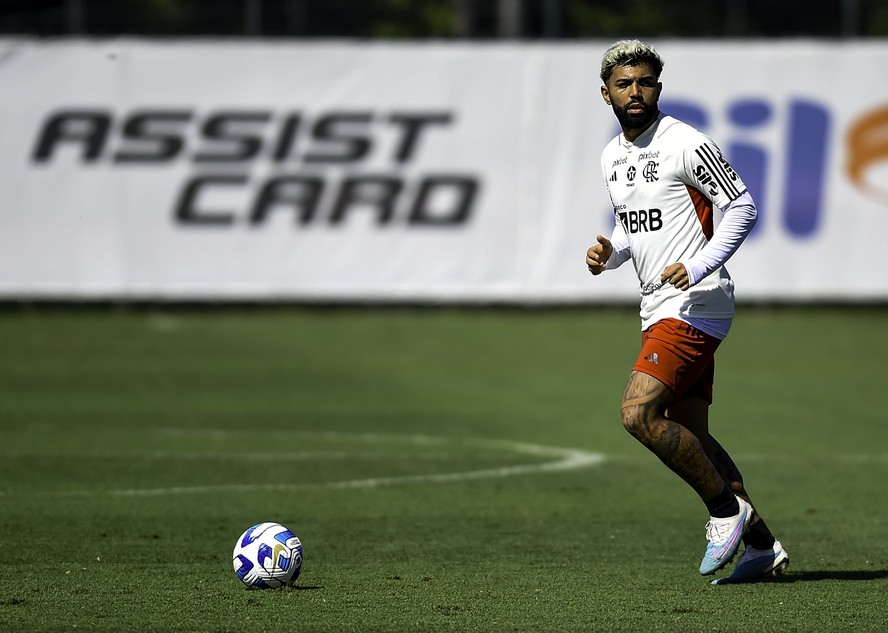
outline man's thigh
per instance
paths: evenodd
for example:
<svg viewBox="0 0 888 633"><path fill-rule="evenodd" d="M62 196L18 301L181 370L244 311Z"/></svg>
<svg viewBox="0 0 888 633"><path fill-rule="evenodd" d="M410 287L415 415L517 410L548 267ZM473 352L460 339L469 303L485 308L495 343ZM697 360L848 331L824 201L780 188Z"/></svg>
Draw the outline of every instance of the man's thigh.
<svg viewBox="0 0 888 633"><path fill-rule="evenodd" d="M678 400L688 397L699 397L711 403L714 378L714 355L721 341L700 331L692 326L677 319L664 319L654 324L642 333L642 346L632 370L652 376L667 386Z"/></svg>
<svg viewBox="0 0 888 633"><path fill-rule="evenodd" d="M691 396L672 402L668 407L666 411L666 417L671 420L678 423L687 428L695 435L702 440L708 437L709 433L708 418L709 402L703 398L698 396Z"/></svg>
<svg viewBox="0 0 888 633"><path fill-rule="evenodd" d="M633 413L641 419L654 414L663 414L674 399L674 395L671 389L658 378L645 373L633 370L630 374L626 389L623 396L622 407L625 417L627 413Z"/></svg>

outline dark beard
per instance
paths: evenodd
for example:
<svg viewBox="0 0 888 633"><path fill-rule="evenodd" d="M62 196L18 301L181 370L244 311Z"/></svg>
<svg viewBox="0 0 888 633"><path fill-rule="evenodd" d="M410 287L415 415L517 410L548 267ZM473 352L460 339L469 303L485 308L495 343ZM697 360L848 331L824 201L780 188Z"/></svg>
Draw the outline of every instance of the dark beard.
<svg viewBox="0 0 888 633"><path fill-rule="evenodd" d="M658 108L646 106L642 114L630 114L624 110L612 105L614 113L621 127L627 130L634 130L645 129L659 114Z"/></svg>

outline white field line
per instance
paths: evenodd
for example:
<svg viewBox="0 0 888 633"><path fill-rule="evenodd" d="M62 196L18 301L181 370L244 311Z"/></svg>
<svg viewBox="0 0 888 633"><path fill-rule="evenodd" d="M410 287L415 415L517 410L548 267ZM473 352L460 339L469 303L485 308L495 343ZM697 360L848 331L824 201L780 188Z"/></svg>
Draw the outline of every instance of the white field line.
<svg viewBox="0 0 888 633"><path fill-rule="evenodd" d="M290 462L327 460L331 461L357 459L368 460L389 460L416 459L414 455L408 455L402 452L387 452L331 451L257 452L188 451L138 450L92 451L72 451L42 452L15 450L0 450L0 458L25 458L58 456L73 457L90 460L101 459L128 459L150 461L199 461L224 460L250 462L275 461ZM437 452L437 453L423 452L423 459L447 460L453 458L453 453Z"/></svg>
<svg viewBox="0 0 888 633"><path fill-rule="evenodd" d="M551 457L552 461L530 463L497 468L430 474L367 478L312 484L239 484L208 486L190 486L149 489L133 489L111 491L107 494L123 496L152 496L182 494L193 494L226 491L248 492L259 491L287 491L314 488L343 489L352 488L371 488L415 484L440 483L518 476L523 475L576 469L599 464L605 459L603 454L531 444L475 440L464 443L473 446L484 445L487 449L496 446L503 450L529 455ZM426 444L433 443L440 439L423 436L390 436L402 438L409 437Z"/></svg>
<svg viewBox="0 0 888 633"><path fill-rule="evenodd" d="M437 458L442 448L449 448L452 454L461 447L513 453L547 459L546 461L512 465L504 467L442 473L368 478L309 484L290 483L234 484L199 486L177 486L157 488L98 491L75 491L48 493L67 496L94 495L135 496L155 496L225 492L288 491L311 489L325 489L374 488L388 486L452 482L520 476L535 473L545 473L577 469L596 465L605 461L605 456L600 453L519 442L477 439L457 439L420 435L382 434L355 434L328 432L281 432L283 434L342 441L361 442L375 444L408 444L414 446L438 448ZM179 429L165 429L162 433L183 436L199 436L221 438L243 435L247 432L218 430L198 431ZM176 452L148 451L143 453L133 452L128 455L157 459L176 458ZM245 455L212 453L213 457L260 459L263 454L254 452ZM290 459L324 458L331 454L304 452L290 455ZM348 457L349 451L337 451L332 454L339 458ZM198 453L188 452L181 456L190 459L197 459ZM283 458L284 453L269 453L266 458Z"/></svg>
<svg viewBox="0 0 888 633"><path fill-rule="evenodd" d="M161 488L46 492L41 494L70 496L91 495L135 496L155 496L220 492L287 491L310 489L348 489L463 481L509 477L577 469L601 464L606 459L602 453L519 442L406 434L350 433L282 430L275 435L387 446L403 445L438 449L422 453L424 458L446 459L461 448L482 449L494 452L506 452L549 459L543 461L496 468L429 474L389 476L307 484L291 483L233 484L206 486L177 486ZM237 453L210 451L155 451L94 451L76 454L87 458L122 457L163 460L184 459L223 459L264 461L329 460L361 458L398 459L407 456L402 452L348 451L241 452ZM834 462L866 464L888 462L888 454L837 453L827 456L760 454L737 454L737 462L758 461L790 461L798 459L827 459ZM251 435L250 431L215 429L199 429L166 428L157 430L160 435L168 437L200 437L212 439L229 439ZM613 462L632 462L651 459L645 454L608 455L607 460ZM25 451L0 451L0 455L25 456ZM17 493L0 491L0 497Z"/></svg>

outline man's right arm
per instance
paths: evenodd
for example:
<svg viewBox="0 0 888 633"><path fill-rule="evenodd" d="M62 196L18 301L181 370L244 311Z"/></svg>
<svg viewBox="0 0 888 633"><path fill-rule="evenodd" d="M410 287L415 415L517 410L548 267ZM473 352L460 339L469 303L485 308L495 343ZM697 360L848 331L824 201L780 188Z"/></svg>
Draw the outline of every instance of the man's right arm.
<svg viewBox="0 0 888 633"><path fill-rule="evenodd" d="M587 267L593 275L597 275L607 269L613 269L617 268L630 258L630 252L628 238L622 226L617 222L610 240L601 235L597 236L598 243L587 249L586 258Z"/></svg>

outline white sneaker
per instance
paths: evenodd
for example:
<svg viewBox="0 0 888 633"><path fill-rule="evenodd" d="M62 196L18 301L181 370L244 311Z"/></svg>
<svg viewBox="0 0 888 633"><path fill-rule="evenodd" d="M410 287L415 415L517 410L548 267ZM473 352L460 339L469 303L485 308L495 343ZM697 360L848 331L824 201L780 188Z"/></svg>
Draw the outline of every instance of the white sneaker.
<svg viewBox="0 0 888 633"><path fill-rule="evenodd" d="M729 577L713 580L711 584L727 584L756 582L779 576L785 573L790 561L787 553L778 540L771 549L760 550L747 546L737 565Z"/></svg>
<svg viewBox="0 0 888 633"><path fill-rule="evenodd" d="M735 556L741 542L742 537L748 527L753 515L753 509L751 505L741 498L737 497L739 505L739 513L733 517L721 518L711 517L706 526L708 545L699 569L701 575L710 575L727 565Z"/></svg>

